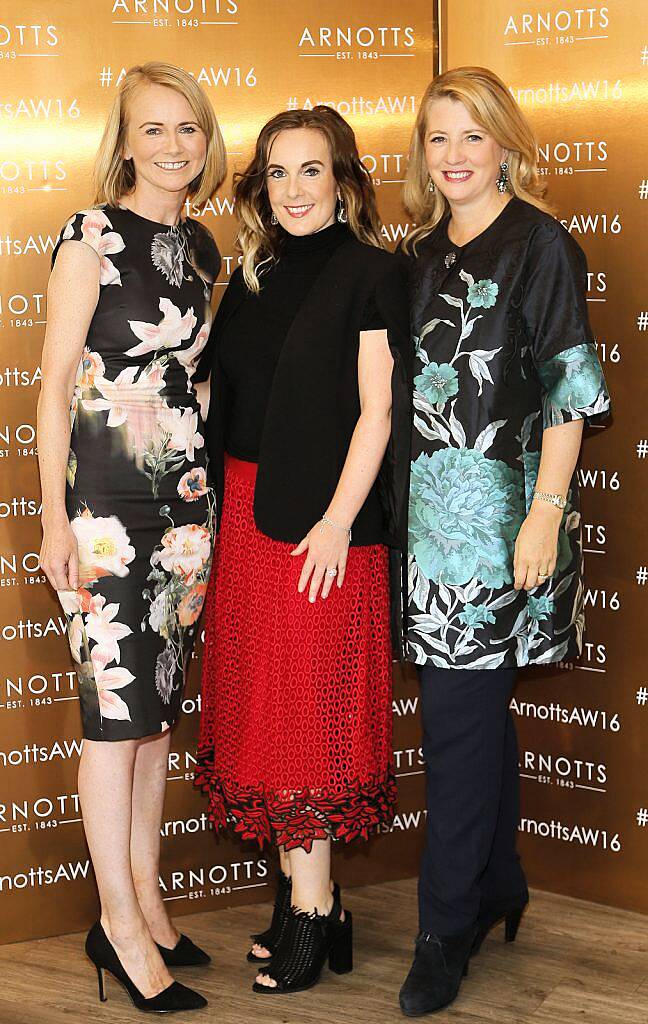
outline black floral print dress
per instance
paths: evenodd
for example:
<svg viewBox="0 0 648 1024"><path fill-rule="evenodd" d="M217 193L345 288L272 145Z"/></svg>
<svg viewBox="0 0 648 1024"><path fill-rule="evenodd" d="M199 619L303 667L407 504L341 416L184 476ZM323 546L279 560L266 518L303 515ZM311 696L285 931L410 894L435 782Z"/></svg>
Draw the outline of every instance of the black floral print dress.
<svg viewBox="0 0 648 1024"><path fill-rule="evenodd" d="M221 262L211 234L198 222L187 219L174 228L145 219L129 210L107 206L76 213L61 231L52 259L68 238L84 242L96 252L100 261L100 294L79 367L71 407L71 435L65 504L79 546L80 578L78 591L58 592L67 619L70 647L77 666L84 737L94 740L121 740L156 734L170 727L179 715L186 667L209 576L213 539L214 499L207 481L202 421L191 378L211 325L210 294Z"/></svg>
<svg viewBox="0 0 648 1024"><path fill-rule="evenodd" d="M572 479L559 535L557 566L552 577L530 593L513 589L513 560L515 540L531 503L540 460L543 430L578 418L597 419L609 412L609 400L588 319L586 301L586 262L582 250L558 222L528 203L513 197L495 221L462 249L449 242L446 220L419 244L414 270L413 327L415 348L414 411L409 518L407 657L418 664L460 669L485 669L557 662L580 654L584 624L580 503L576 473Z"/></svg>

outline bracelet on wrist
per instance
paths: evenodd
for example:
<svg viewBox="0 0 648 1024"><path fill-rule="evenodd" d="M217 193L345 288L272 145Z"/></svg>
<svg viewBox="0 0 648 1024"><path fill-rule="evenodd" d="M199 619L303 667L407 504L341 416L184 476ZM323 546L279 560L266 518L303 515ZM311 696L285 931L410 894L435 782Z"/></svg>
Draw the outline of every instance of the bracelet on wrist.
<svg viewBox="0 0 648 1024"><path fill-rule="evenodd" d="M560 510L564 510L566 506L567 500L565 496L556 493L552 493L536 490L534 490L533 495L534 499L539 499L539 500L552 505Z"/></svg>
<svg viewBox="0 0 648 1024"><path fill-rule="evenodd" d="M320 523L323 525L320 525L320 531L322 531L324 524L332 526L337 529L342 530L348 534L348 539L351 543L352 535L351 529L334 521L325 514L321 518Z"/></svg>

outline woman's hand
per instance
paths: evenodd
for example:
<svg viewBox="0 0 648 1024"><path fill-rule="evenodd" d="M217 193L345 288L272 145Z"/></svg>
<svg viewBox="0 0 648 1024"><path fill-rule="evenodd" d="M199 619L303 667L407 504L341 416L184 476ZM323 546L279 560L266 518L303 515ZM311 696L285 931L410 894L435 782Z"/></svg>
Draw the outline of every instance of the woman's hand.
<svg viewBox="0 0 648 1024"><path fill-rule="evenodd" d="M524 589L528 591L543 583L552 576L556 566L558 542L558 533L562 519L562 511L547 503L541 503L537 500L532 503L531 508L521 527L516 540L514 558L514 589L519 590Z"/></svg>
<svg viewBox="0 0 648 1024"><path fill-rule="evenodd" d="M40 553L40 564L46 574L49 581L56 591L67 590L76 590L79 584L78 551L77 539L70 525L69 519L64 515L54 520L43 524L43 540Z"/></svg>
<svg viewBox="0 0 648 1024"><path fill-rule="evenodd" d="M391 384L393 361L386 329L359 332L358 383L360 399L360 415L356 423L342 471L334 494L326 511L326 521L320 520L292 552L291 556L306 555L298 585L299 594L308 589L309 602L314 603L321 586L321 597L326 599L336 578L338 587L342 586L345 576L350 538L349 531L344 524L352 524L366 499L377 477L389 439L391 423Z"/></svg>
<svg viewBox="0 0 648 1024"><path fill-rule="evenodd" d="M307 552L298 585L298 592L303 593L309 585L309 602L314 603L321 586L321 597L325 599L328 595L335 579L338 587L342 586L344 580L348 555L349 537L347 529L320 520L309 532L297 547L291 552L291 556L297 556Z"/></svg>

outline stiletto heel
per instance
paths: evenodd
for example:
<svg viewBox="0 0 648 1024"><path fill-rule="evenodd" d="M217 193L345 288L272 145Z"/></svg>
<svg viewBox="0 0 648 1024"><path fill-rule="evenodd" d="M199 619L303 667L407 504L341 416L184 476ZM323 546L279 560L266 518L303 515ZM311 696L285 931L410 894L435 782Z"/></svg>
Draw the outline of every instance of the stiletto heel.
<svg viewBox="0 0 648 1024"><path fill-rule="evenodd" d="M334 927L328 962L329 969L338 975L349 973L353 970L353 940L352 915L350 911L345 911L345 920Z"/></svg>
<svg viewBox="0 0 648 1024"><path fill-rule="evenodd" d="M504 918L505 924L505 942L509 943L515 940L523 914L528 903L528 893L523 893L516 901L502 901L488 903L481 908L477 922L475 938L471 952L471 956L476 955L491 928Z"/></svg>
<svg viewBox="0 0 648 1024"><path fill-rule="evenodd" d="M95 965L96 967L98 979L99 997L100 1002L107 1002L107 997L105 993L105 986L103 970L100 966Z"/></svg>
<svg viewBox="0 0 648 1024"><path fill-rule="evenodd" d="M505 920L505 942L509 943L514 942L516 937L522 916L524 911L524 907L518 907L506 913Z"/></svg>
<svg viewBox="0 0 648 1024"><path fill-rule="evenodd" d="M152 997L143 996L125 970L114 948L106 935L100 922L96 922L90 930L86 939L85 947L87 955L97 970L99 986L99 997L102 1002L106 1001L104 982L104 974L107 970L125 989L137 1009L144 1012L169 1013L201 1009L207 1005L207 1001L199 994L175 981L164 990Z"/></svg>

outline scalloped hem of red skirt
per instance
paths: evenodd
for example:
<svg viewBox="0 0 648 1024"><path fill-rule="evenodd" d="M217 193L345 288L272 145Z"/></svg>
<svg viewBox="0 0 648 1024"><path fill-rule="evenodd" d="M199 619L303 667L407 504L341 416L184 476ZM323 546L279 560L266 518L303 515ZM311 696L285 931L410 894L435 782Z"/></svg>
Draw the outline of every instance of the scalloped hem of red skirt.
<svg viewBox="0 0 648 1024"><path fill-rule="evenodd" d="M392 824L397 798L395 777L391 771L382 779L341 791L329 792L303 790L286 798L276 794L264 793L262 787L237 787L215 777L204 754L200 753L193 783L209 798L208 814L215 831L230 826L242 839L256 841L262 850L266 842L281 846L287 850L302 848L310 852L313 841L330 838L348 843L357 839L367 839L379 826Z"/></svg>

